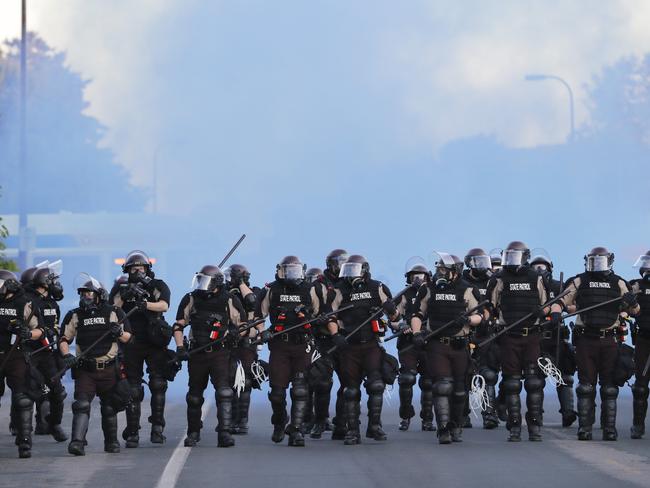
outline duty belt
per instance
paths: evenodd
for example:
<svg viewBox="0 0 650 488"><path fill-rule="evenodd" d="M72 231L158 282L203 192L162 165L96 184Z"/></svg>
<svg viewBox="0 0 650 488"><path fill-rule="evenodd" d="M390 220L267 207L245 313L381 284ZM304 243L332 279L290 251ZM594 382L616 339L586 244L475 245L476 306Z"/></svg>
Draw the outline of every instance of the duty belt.
<svg viewBox="0 0 650 488"><path fill-rule="evenodd" d="M525 337L536 333L540 333L541 327L537 325L534 326L521 328L521 329L511 331L506 334L510 336Z"/></svg>
<svg viewBox="0 0 650 488"><path fill-rule="evenodd" d="M273 339L282 342L297 344L304 344L308 342L309 338L308 334L302 333L282 333L277 336Z"/></svg>
<svg viewBox="0 0 650 488"><path fill-rule="evenodd" d="M89 371L98 371L103 370L112 365L116 363L116 358L103 361L93 360L94 359L87 360L82 360L82 367Z"/></svg>
<svg viewBox="0 0 650 488"><path fill-rule="evenodd" d="M469 336L447 336L438 338L438 342L445 345L457 346L464 345L468 344L469 340Z"/></svg>
<svg viewBox="0 0 650 488"><path fill-rule="evenodd" d="M215 351L226 347L225 343L222 341L216 344L215 344L203 349L199 352L203 353L207 353ZM202 347L198 344L194 344L194 348ZM192 346L191 344L189 351L193 350L192 349Z"/></svg>
<svg viewBox="0 0 650 488"><path fill-rule="evenodd" d="M589 337L603 339L610 337L616 336L616 328L606 329L598 329L586 327L582 327L577 329L578 335L583 335Z"/></svg>

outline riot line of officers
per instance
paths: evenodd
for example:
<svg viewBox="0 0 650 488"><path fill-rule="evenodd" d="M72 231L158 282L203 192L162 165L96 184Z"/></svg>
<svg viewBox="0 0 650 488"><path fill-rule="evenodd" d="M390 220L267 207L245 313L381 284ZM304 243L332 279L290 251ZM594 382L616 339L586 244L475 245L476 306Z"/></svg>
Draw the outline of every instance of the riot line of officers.
<svg viewBox="0 0 650 488"><path fill-rule="evenodd" d="M471 385L479 377L484 387L483 428L492 430L505 421L509 441L520 441L524 419L530 441L542 440L545 361L558 369L557 391L564 428L578 420L578 439L590 441L595 420L596 394L599 386L603 440L617 440L616 417L618 389L634 374L632 439L642 438L647 408L650 358L650 251L636 261L642 278L628 282L613 272L614 254L598 246L585 255L585 271L563 282L553 278L553 264L546 255L533 256L524 242L513 241L497 256L478 248L471 249L463 259L439 251L433 272L420 262L406 270L406 287L394 296L385 284L372 278L367 259L338 248L327 255L325 269L307 269L297 256L286 256L276 267L275 280L261 288L252 286L246 266L235 264L224 270L208 264L195 274L191 291L182 297L172 326L163 317L170 304L170 290L164 281L155 276L150 258L142 251L133 251L124 259L123 273L109 292L98 280L83 272L75 282L80 304L60 319L61 262L45 262L22 273L20 281L11 271L0 270L0 374L11 390L11 427L20 458L31 457L34 409L37 434L49 434L60 443L69 439L61 425L66 393L60 378L71 368L74 384L73 418L68 452L83 456L93 397L99 397L105 452L119 452L117 412L126 411L126 426L120 435L129 449L140 444L141 412L145 383L150 389L150 442L165 443L165 390L186 361L188 372L186 447L200 442L204 393L209 381L214 385L219 448L234 446L234 435L247 434L251 392L268 377L273 442L304 447L306 434L316 440L329 430L332 438L350 446L361 443L361 388L368 394L366 439L387 440L381 418L385 386L398 380L400 431L408 430L415 413L412 401L415 382L421 389L421 430L436 431L440 445L462 441L462 428L471 427L468 398ZM397 338L398 361L385 351L382 341ZM339 380L332 420L330 410L334 373ZM257 357L263 343L270 351L268 364ZM629 329L636 347L633 352L623 343ZM573 377L578 370L577 405L574 400ZM521 391L526 390L526 409L522 416ZM173 338L176 350L167 347Z"/></svg>

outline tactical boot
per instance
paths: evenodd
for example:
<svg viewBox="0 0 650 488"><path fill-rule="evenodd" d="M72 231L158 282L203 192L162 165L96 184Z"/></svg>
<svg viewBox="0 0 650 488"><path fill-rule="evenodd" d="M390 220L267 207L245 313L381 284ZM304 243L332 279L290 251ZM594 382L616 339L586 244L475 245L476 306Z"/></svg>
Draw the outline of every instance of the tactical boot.
<svg viewBox="0 0 650 488"><path fill-rule="evenodd" d="M160 444L164 444L166 440L166 436L163 435L164 426L160 425L153 424L151 429L150 440L151 443Z"/></svg>
<svg viewBox="0 0 650 488"><path fill-rule="evenodd" d="M61 422L64 406L62 398L58 401L50 400L50 412L46 419L49 426L49 431L53 438L58 442L63 442L67 440L67 436L61 427Z"/></svg>
<svg viewBox="0 0 650 488"><path fill-rule="evenodd" d="M51 426L50 427L50 433L54 439L58 442L63 442L69 439L67 435L63 430L61 426L62 425L53 425Z"/></svg>
<svg viewBox="0 0 650 488"><path fill-rule="evenodd" d="M234 446L235 444L235 440L232 436L229 431L222 431L218 433L218 442L217 446L225 448Z"/></svg>
<svg viewBox="0 0 650 488"><path fill-rule="evenodd" d="M313 439L320 439L322 436L322 434L326 429L325 423L317 422L313 425L313 426L310 433L310 437Z"/></svg>
<svg viewBox="0 0 650 488"><path fill-rule="evenodd" d="M645 419L647 414L649 390L647 386L644 386L638 383L635 383L632 388L633 398L633 424L631 428L631 439L641 439L645 433Z"/></svg>
<svg viewBox="0 0 650 488"><path fill-rule="evenodd" d="M639 425L633 425L631 428L631 439L642 439L645 433L645 427L644 423Z"/></svg>
<svg viewBox="0 0 650 488"><path fill-rule="evenodd" d="M483 417L483 428L487 430L491 430L497 428L499 424L499 420L495 413L489 413L483 412L482 419Z"/></svg>
<svg viewBox="0 0 650 488"><path fill-rule="evenodd" d="M31 438L27 436L21 437L17 435L16 443L18 447L19 458L31 458L31 446L32 448Z"/></svg>
<svg viewBox="0 0 650 488"><path fill-rule="evenodd" d="M436 427L433 422L432 420L424 420L422 421L421 430L424 431L434 432L436 431Z"/></svg>
<svg viewBox="0 0 650 488"><path fill-rule="evenodd" d="M200 433L198 432L188 432L186 437L184 441L184 446L187 447L195 447L200 441Z"/></svg>
<svg viewBox="0 0 650 488"><path fill-rule="evenodd" d="M104 451L110 453L120 453L120 446L117 437L117 417L115 413L111 415L102 415L102 428L104 435Z"/></svg>
<svg viewBox="0 0 650 488"><path fill-rule="evenodd" d="M235 445L235 441L232 437L231 433L233 410L233 403L234 391L229 387L220 387L215 394L215 396L217 407L218 431L218 447L231 447Z"/></svg>
<svg viewBox="0 0 650 488"><path fill-rule="evenodd" d="M354 445L361 444L361 438L359 428L359 424L357 421L356 427L350 427L345 435L344 442L345 445Z"/></svg>
<svg viewBox="0 0 650 488"><path fill-rule="evenodd" d="M301 430L293 426L289 425L286 430L286 432L288 435L288 446L297 447L304 447L305 443L303 434Z"/></svg>
<svg viewBox="0 0 650 488"><path fill-rule="evenodd" d="M141 413L140 402L136 402L134 401L126 407L126 417L127 423L126 427L122 433L122 438L126 441L125 444L126 448L137 448L139 444L139 432L140 428L139 421Z"/></svg>
<svg viewBox="0 0 650 488"><path fill-rule="evenodd" d="M333 419L332 437L331 435L331 440L344 440L346 435L345 423L343 418L338 416Z"/></svg>
<svg viewBox="0 0 650 488"><path fill-rule="evenodd" d="M602 437L604 441L616 441L618 436L616 428L617 402L618 392L618 387L614 385L605 385L600 388L602 416L601 414L603 426L603 435Z"/></svg>
<svg viewBox="0 0 650 488"><path fill-rule="evenodd" d="M35 435L50 435L50 427L46 420L50 413L50 402L46 397L41 401L35 403L36 409L36 420L34 432Z"/></svg>
<svg viewBox="0 0 650 488"><path fill-rule="evenodd" d="M560 412L562 416L562 427L570 427L577 419L577 413L574 406L574 395L573 388L569 384L557 387L558 398L560 402Z"/></svg>
<svg viewBox="0 0 650 488"><path fill-rule="evenodd" d="M511 425L509 429L508 442L517 442L521 441L521 426L519 425Z"/></svg>
<svg viewBox="0 0 650 488"><path fill-rule="evenodd" d="M387 436L381 425L382 424L369 424L366 433L366 437L373 439L377 441L383 441L387 440Z"/></svg>
<svg viewBox="0 0 650 488"><path fill-rule="evenodd" d="M85 456L84 443L80 441L74 441L74 440L69 443L68 448L68 452L76 456Z"/></svg>
<svg viewBox="0 0 650 488"><path fill-rule="evenodd" d="M452 442L454 442L458 443L462 442L462 428L452 425L450 429L449 430Z"/></svg>
<svg viewBox="0 0 650 488"><path fill-rule="evenodd" d="M439 444L450 444L452 443L452 439L450 430L447 425L440 425L439 423L437 430L437 435Z"/></svg>
<svg viewBox="0 0 650 488"><path fill-rule="evenodd" d="M405 419L401 419L399 426L399 430L402 431L406 431L409 429L410 423L410 419L408 418L403 418Z"/></svg>
<svg viewBox="0 0 650 488"><path fill-rule="evenodd" d="M469 415L466 415L463 420L462 427L466 429L473 428L473 426L470 418Z"/></svg>
<svg viewBox="0 0 650 488"><path fill-rule="evenodd" d="M285 432L286 426L283 422L282 424L275 424L272 436L272 441L275 443L281 443L285 436Z"/></svg>
<svg viewBox="0 0 650 488"><path fill-rule="evenodd" d="M249 426L248 427L249 418L250 400L251 390L245 390L240 393L236 403L236 408L233 408L233 412L237 411L237 419L236 424L232 430L233 434L240 435L244 435L248 434Z"/></svg>

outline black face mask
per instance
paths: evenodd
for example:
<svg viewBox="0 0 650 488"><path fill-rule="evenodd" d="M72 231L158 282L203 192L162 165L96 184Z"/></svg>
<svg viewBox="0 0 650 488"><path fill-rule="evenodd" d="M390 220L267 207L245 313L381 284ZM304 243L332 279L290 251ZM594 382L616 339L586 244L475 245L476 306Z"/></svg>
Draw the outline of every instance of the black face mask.
<svg viewBox="0 0 650 488"><path fill-rule="evenodd" d="M94 297L80 297L79 304L80 308L87 311L93 310L97 309L97 306L96 301Z"/></svg>
<svg viewBox="0 0 650 488"><path fill-rule="evenodd" d="M645 271L642 276L642 279L646 281L650 281L650 270L646 271Z"/></svg>
<svg viewBox="0 0 650 488"><path fill-rule="evenodd" d="M138 272L130 273L128 277L129 284L130 283L140 283L146 286L152 281L152 278L148 276L145 272L139 271Z"/></svg>
<svg viewBox="0 0 650 488"><path fill-rule="evenodd" d="M20 289L20 284L16 281L12 279L5 281L4 285L3 287L4 291L3 295L13 294L17 293Z"/></svg>
<svg viewBox="0 0 650 488"><path fill-rule="evenodd" d="M471 274L475 277L480 279L484 279L489 277L491 275L491 271L487 269L471 269Z"/></svg>

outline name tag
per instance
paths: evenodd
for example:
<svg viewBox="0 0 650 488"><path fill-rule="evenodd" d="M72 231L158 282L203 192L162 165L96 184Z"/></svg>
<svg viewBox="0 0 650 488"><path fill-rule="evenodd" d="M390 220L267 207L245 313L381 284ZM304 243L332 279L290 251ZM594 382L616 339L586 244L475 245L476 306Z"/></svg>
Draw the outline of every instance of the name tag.
<svg viewBox="0 0 650 488"><path fill-rule="evenodd" d="M369 292L360 292L358 293L353 293L351 296L350 300L353 301L367 299L371 299L373 295Z"/></svg>
<svg viewBox="0 0 650 488"><path fill-rule="evenodd" d="M84 319L82 324L83 326L96 325L101 325L106 324L106 321L104 317L94 317L90 318Z"/></svg>
<svg viewBox="0 0 650 488"><path fill-rule="evenodd" d="M510 286L510 291L531 291L531 287L530 283L511 283Z"/></svg>
<svg viewBox="0 0 650 488"><path fill-rule="evenodd" d="M301 296L299 295L280 295L280 302L287 302L300 303L301 301Z"/></svg>
<svg viewBox="0 0 650 488"><path fill-rule="evenodd" d="M438 301L457 301L457 298L455 294L444 294L440 293L435 295L435 300Z"/></svg>
<svg viewBox="0 0 650 488"><path fill-rule="evenodd" d="M610 283L608 282L589 282L589 287L592 288L611 288Z"/></svg>

